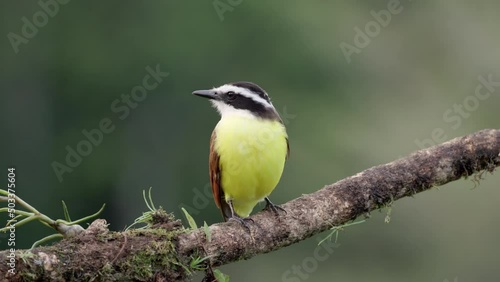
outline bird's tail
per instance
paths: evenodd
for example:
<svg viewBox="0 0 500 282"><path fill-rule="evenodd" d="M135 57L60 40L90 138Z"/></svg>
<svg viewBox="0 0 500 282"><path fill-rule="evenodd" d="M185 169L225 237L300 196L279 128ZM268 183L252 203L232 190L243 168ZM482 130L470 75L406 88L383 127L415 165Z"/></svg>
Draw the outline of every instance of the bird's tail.
<svg viewBox="0 0 500 282"><path fill-rule="evenodd" d="M219 195L220 199L220 207L222 215L224 219L224 221L228 221L228 219L232 217L232 209L229 203L227 203L223 192L221 188L221 190Z"/></svg>

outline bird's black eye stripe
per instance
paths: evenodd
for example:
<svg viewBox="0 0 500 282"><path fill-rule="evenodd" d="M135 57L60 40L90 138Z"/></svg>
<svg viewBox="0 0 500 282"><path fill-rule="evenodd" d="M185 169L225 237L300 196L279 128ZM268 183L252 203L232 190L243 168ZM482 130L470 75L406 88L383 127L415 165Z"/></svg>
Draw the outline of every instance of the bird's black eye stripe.
<svg viewBox="0 0 500 282"><path fill-rule="evenodd" d="M270 98L269 97L263 89L259 86L253 83L249 82L235 82L230 84L238 87L245 88L251 91L252 92L257 94L262 98L268 102L270 102Z"/></svg>
<svg viewBox="0 0 500 282"><path fill-rule="evenodd" d="M236 98L236 96L235 92L231 91L230 91L226 93L226 96L229 97L227 98L231 100L235 98Z"/></svg>

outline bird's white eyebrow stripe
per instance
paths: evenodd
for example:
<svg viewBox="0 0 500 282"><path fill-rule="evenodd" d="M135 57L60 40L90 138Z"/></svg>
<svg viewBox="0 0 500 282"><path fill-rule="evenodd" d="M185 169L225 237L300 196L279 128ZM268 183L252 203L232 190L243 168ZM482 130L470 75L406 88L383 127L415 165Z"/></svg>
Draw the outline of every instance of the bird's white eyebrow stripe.
<svg viewBox="0 0 500 282"><path fill-rule="evenodd" d="M223 92L227 92L232 91L248 98L252 99L252 100L261 104L268 108L273 108L273 105L269 102L259 96L258 95L251 92L247 89L240 87L226 84L226 85L221 86L213 89L214 90Z"/></svg>

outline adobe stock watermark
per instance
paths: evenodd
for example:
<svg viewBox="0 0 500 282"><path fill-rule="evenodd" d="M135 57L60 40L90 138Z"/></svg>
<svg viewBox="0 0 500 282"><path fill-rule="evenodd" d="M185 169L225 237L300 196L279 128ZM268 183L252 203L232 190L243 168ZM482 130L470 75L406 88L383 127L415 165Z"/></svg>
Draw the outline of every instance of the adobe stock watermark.
<svg viewBox="0 0 500 282"><path fill-rule="evenodd" d="M212 3L216 13L219 18L220 22L224 21L224 14L227 12L232 12L236 9L234 8L238 6L244 1L242 0L214 0Z"/></svg>
<svg viewBox="0 0 500 282"><path fill-rule="evenodd" d="M75 168L79 166L82 162L84 157L88 156L93 152L94 148L99 146L103 141L105 135L113 132L116 128L112 118L123 120L130 116L131 111L137 108L139 104L145 100L150 92L158 87L170 73L161 71L159 63L155 67L145 66L146 75L142 79L141 83L131 89L130 94L122 94L110 103L110 111L114 114L101 119L96 127L89 130L85 129L82 130L82 139L73 146L67 145L65 148L67 153L63 162L53 161L51 165L58 180L62 183L64 174L73 172Z"/></svg>
<svg viewBox="0 0 500 282"><path fill-rule="evenodd" d="M479 108L481 102L483 102L491 97L496 92L496 88L500 86L500 81L493 81L493 74L488 74L487 78L481 75L478 76L478 84L476 85L474 93L467 96L463 99L461 103L456 103L445 111L442 116L444 122L450 125L451 129L456 130L462 125L464 120L470 118L471 114ZM445 129L441 127L437 127L432 130L429 138L423 139L424 140L415 139L414 142L418 148L423 149L447 141L448 137L445 133ZM496 96L500 97L500 95Z"/></svg>
<svg viewBox="0 0 500 282"><path fill-rule="evenodd" d="M390 0L387 4L387 8L379 11L371 10L370 13L374 20L369 21L364 25L364 29L362 29L357 26L354 27L355 34L353 38L353 45L345 42L341 42L339 46L348 64L351 62L351 57L354 53L359 54L372 42L370 41L380 34L382 27L384 28L388 26L392 20L392 16L399 14L403 11L403 7L399 0Z"/></svg>
<svg viewBox="0 0 500 282"><path fill-rule="evenodd" d="M213 200L212 189L210 183L206 183L202 189L196 187L192 189L193 195L191 203L188 204L182 203L177 206L181 211L183 207L189 214L194 215L198 215L203 210L208 207L208 206Z"/></svg>
<svg viewBox="0 0 500 282"><path fill-rule="evenodd" d="M286 105L282 107L284 108L281 110L283 111L279 111L280 116L284 125L288 125L291 121L295 119L297 116L296 114L288 113L288 110Z"/></svg>
<svg viewBox="0 0 500 282"><path fill-rule="evenodd" d="M71 0L41 0L37 2L41 10L36 11L31 17L31 19L24 17L21 18L22 26L19 34L12 32L7 33L7 37L16 55L19 51L19 46L22 44L27 44L29 40L33 38L38 34L39 30L48 24L50 18L53 18L59 13L61 5L66 5Z"/></svg>
<svg viewBox="0 0 500 282"><path fill-rule="evenodd" d="M298 282L305 281L309 279L310 275L318 269L320 263L326 261L340 245L333 240L325 240L315 248L312 255L306 257L298 264L293 264L290 268L283 272L281 279L282 282ZM318 237L317 239L318 243L323 240Z"/></svg>

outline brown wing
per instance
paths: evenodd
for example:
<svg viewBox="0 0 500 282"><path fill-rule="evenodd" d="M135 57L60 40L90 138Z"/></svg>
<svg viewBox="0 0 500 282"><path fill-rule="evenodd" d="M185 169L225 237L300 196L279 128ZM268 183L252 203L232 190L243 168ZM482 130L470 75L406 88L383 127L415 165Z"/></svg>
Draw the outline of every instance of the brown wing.
<svg viewBox="0 0 500 282"><path fill-rule="evenodd" d="M220 193L221 195L220 178L219 156L215 149L215 144L216 132L215 129L212 133L210 141L209 167L210 183L211 183L212 191L216 205L220 210L221 206L220 200L221 202Z"/></svg>
<svg viewBox="0 0 500 282"><path fill-rule="evenodd" d="M221 183L221 173L222 175L221 167L219 162L220 158L215 148L216 131L214 130L211 137L210 144L209 165L209 169L210 181L215 202L217 206L221 211L223 217L225 221L232 217L232 210L227 202L226 203L225 197Z"/></svg>
<svg viewBox="0 0 500 282"><path fill-rule="evenodd" d="M290 155L290 148L288 138L286 138L287 148L286 160L288 160L288 159Z"/></svg>

